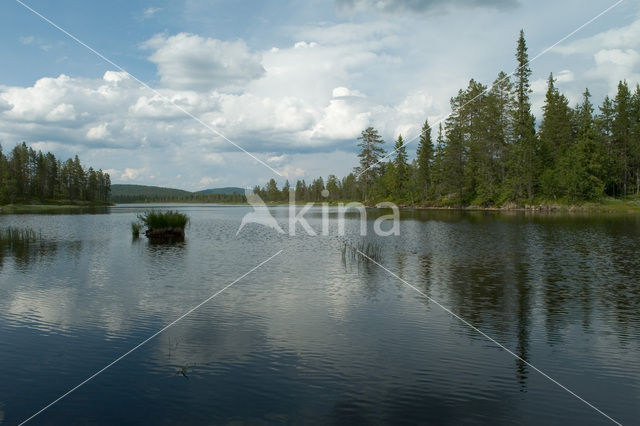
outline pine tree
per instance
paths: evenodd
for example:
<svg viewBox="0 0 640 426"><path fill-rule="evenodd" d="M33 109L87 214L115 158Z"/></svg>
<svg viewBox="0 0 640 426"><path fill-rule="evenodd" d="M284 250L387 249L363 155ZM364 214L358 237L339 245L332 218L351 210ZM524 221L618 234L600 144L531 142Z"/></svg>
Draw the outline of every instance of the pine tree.
<svg viewBox="0 0 640 426"><path fill-rule="evenodd" d="M360 159L360 165L355 170L359 180L362 185L363 195L364 201L368 200L372 189L377 179L382 175L383 167L380 161L385 152L382 146L384 143L377 130L372 127L369 127L361 132L358 145L362 149L358 156Z"/></svg>

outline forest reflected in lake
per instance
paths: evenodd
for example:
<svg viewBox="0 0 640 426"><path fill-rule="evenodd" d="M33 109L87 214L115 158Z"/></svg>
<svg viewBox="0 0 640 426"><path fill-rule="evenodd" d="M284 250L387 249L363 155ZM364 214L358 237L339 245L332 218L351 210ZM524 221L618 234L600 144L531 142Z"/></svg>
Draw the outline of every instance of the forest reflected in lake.
<svg viewBox="0 0 640 426"><path fill-rule="evenodd" d="M400 237L359 236L359 215L347 214L346 236L338 236L333 222L328 236L284 235L254 224L235 234L249 206L186 205L178 207L192 218L183 244L150 244L144 239L132 240L129 223L148 206L116 206L106 214L78 215L1 215L0 226L33 230L38 238L19 244L0 243L0 338L5 348L0 355L4 373L0 386L0 407L6 424L18 423L282 248L282 254L41 415L42 423L65 421L112 423L125 421L218 423L229 422L336 422L543 423L605 424L607 419L401 282L374 263L342 256L343 243L369 243L379 247L381 264L617 420L629 424L640 415L637 400L640 390L640 217L633 215L574 215L447 211L403 211ZM321 229L321 209L315 207L306 217L313 228ZM287 206L271 207L275 219L286 225ZM369 225L382 212L368 211Z"/></svg>

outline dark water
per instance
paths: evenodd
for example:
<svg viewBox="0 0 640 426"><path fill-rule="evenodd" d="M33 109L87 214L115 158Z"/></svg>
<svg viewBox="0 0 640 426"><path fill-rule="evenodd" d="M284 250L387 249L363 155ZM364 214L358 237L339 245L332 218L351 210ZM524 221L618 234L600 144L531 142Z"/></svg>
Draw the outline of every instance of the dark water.
<svg viewBox="0 0 640 426"><path fill-rule="evenodd" d="M33 419L32 424L261 424L265 423L348 424L372 423L473 424L612 424L609 420L377 266L342 255L343 239L359 244L357 215L349 218L346 237L339 237L332 222L330 236L309 237L300 227L295 238L252 224L235 235L246 207L180 206L192 218L184 244L151 245L145 240L132 241L129 225L141 207L115 207L106 215L0 215L0 227L31 227L39 235L36 243L4 245L0 249L0 424L18 424L278 251L282 253ZM381 249L380 263L423 292L444 305L622 424L639 424L640 409L640 218L636 216L536 216L450 212L404 212L400 237L366 237ZM319 209L305 216L320 231ZM277 207L272 210L284 226L287 207Z"/></svg>

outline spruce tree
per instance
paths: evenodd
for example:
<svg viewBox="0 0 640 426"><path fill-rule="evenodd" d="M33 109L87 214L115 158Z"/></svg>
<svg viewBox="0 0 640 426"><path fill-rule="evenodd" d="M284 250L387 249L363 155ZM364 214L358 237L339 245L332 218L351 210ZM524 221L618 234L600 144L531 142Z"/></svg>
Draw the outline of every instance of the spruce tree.
<svg viewBox="0 0 640 426"><path fill-rule="evenodd" d="M440 170L442 174L441 178L443 195L447 204L463 204L465 199L465 170L467 159L467 147L465 143L465 119L463 111L463 107L466 100L465 94L461 89L456 97L450 99L451 112L446 121L445 126L445 135L441 155Z"/></svg>
<svg viewBox="0 0 640 426"><path fill-rule="evenodd" d="M432 164L434 156L434 149L431 136L431 128L427 119L424 123L420 134L419 143L417 149L416 167L418 191L423 204L428 197L431 190L432 168Z"/></svg>
<svg viewBox="0 0 640 426"><path fill-rule="evenodd" d="M624 197L628 194L631 177L630 157L631 151L631 127L632 127L630 114L631 106L631 94L626 81L619 82L616 96L614 100L614 116L612 126L612 140L614 147L613 149L616 160L614 164L614 171L619 191Z"/></svg>
<svg viewBox="0 0 640 426"><path fill-rule="evenodd" d="M569 149L575 151L575 155L569 155L565 165L569 171L573 170L575 178L573 182L567 182L567 194L571 200L596 200L602 197L604 190L604 152L594 124L593 109L590 99L590 93L587 88L583 94L583 101L576 108L574 114L574 125L576 137L576 143Z"/></svg>
<svg viewBox="0 0 640 426"><path fill-rule="evenodd" d="M393 198L402 203L406 202L411 198L409 192L409 182L410 176L409 171L408 158L404 141L401 135L399 135L394 147L395 156L393 162L394 173L392 174L393 178L393 191L394 189Z"/></svg>
<svg viewBox="0 0 640 426"><path fill-rule="evenodd" d="M559 92L555 85L555 81L551 73L548 79L548 87L543 108L543 119L539 130L540 148L540 166L542 170L540 178L540 190L546 197L555 198L562 196L562 190L566 173L571 171L566 169L564 160L561 165L561 157L566 155L573 145L573 134L571 112L566 97Z"/></svg>
<svg viewBox="0 0 640 426"><path fill-rule="evenodd" d="M516 107L514 113L514 142L510 168L513 196L515 200L525 197L531 205L533 201L537 166L537 147L535 129L535 119L531 111L529 95L531 91L529 79L532 73L530 69L526 43L522 29L517 44L516 58L518 66L514 74L516 80L515 87Z"/></svg>
<svg viewBox="0 0 640 426"><path fill-rule="evenodd" d="M512 145L513 129L513 114L515 102L513 95L513 85L508 75L501 71L496 78L490 89L487 99L487 120L489 144L489 148L491 152L492 160L491 180L486 185L488 192L492 194L491 198L495 203L499 203L504 197L507 168L508 155Z"/></svg>

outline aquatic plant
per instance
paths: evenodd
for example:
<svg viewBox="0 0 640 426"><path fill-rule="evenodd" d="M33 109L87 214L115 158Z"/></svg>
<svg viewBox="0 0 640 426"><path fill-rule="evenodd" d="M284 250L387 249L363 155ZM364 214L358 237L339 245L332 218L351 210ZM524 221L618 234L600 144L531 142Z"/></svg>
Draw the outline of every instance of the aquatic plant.
<svg viewBox="0 0 640 426"><path fill-rule="evenodd" d="M35 242L37 240L37 236L36 232L32 229L28 228L18 228L9 227L0 230L0 242L7 245L11 246L19 244L27 244L31 242Z"/></svg>
<svg viewBox="0 0 640 426"><path fill-rule="evenodd" d="M355 244L353 244L346 240L343 242L342 253L342 258L344 262L348 257L350 260L375 261L380 261L382 257L382 246L373 241L367 242L363 240Z"/></svg>
<svg viewBox="0 0 640 426"><path fill-rule="evenodd" d="M132 222L131 225L132 234L134 238L138 238L143 227L143 226L141 223L137 222Z"/></svg>
<svg viewBox="0 0 640 426"><path fill-rule="evenodd" d="M135 237L137 231L139 233L142 227L146 227L145 235L151 240L158 242L171 242L184 240L184 230L189 221L188 215L173 210L165 211L164 212L151 210L137 216L139 221L136 225L132 224L132 231Z"/></svg>
<svg viewBox="0 0 640 426"><path fill-rule="evenodd" d="M171 210L163 212L151 210L151 211L138 215L138 219L150 230L173 228L176 229L184 229L190 220L187 215L179 212Z"/></svg>

